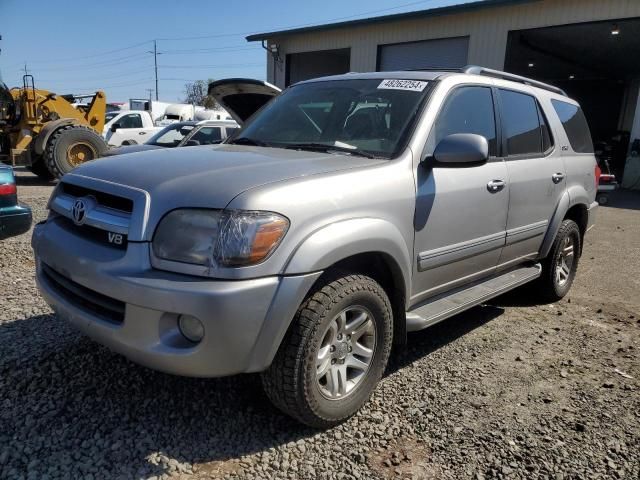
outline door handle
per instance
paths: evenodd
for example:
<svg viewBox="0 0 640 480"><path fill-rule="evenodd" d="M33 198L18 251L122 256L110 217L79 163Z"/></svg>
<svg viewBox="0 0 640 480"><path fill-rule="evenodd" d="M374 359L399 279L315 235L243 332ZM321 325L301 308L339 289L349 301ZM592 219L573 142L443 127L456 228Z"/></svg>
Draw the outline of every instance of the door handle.
<svg viewBox="0 0 640 480"><path fill-rule="evenodd" d="M494 193L501 191L504 188L506 184L507 183L503 180L497 179L491 181L487 183L487 188L489 192Z"/></svg>
<svg viewBox="0 0 640 480"><path fill-rule="evenodd" d="M144 135L147 133L145 132L139 132L139 135Z"/></svg>
<svg viewBox="0 0 640 480"><path fill-rule="evenodd" d="M552 181L556 184L560 183L565 177L565 174L559 172L552 175Z"/></svg>

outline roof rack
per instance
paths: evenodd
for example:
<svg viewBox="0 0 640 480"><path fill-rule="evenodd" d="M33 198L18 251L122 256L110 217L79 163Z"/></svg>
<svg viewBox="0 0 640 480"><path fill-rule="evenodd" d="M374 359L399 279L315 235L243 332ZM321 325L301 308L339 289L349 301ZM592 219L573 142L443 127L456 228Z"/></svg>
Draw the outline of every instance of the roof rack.
<svg viewBox="0 0 640 480"><path fill-rule="evenodd" d="M405 71L424 71L445 72L458 72L462 73L462 69L461 68L451 67L422 67L420 68L412 68L404 70Z"/></svg>
<svg viewBox="0 0 640 480"><path fill-rule="evenodd" d="M518 75L474 65L469 65L461 69L461 73L469 74L482 75L521 83L543 89L565 96L568 96L565 91L558 87L551 85L532 79Z"/></svg>

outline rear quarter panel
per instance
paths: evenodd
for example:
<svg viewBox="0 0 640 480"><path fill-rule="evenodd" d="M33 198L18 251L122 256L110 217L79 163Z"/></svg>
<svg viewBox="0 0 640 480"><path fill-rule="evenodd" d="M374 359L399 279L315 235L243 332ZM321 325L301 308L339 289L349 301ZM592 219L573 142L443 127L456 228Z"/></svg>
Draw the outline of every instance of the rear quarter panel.
<svg viewBox="0 0 640 480"><path fill-rule="evenodd" d="M559 228L568 210L575 205L582 205L588 209L594 201L597 193L595 181L595 170L596 162L595 155L591 153L587 154L574 152L564 128L552 103L553 99L578 105L578 103L566 97L551 93L546 93L539 98L552 130L556 147L560 150L566 176L564 181L565 187L565 192L560 199L553 216L550 220L549 228L543 242L540 252L540 258L544 258L548 253Z"/></svg>
<svg viewBox="0 0 640 480"><path fill-rule="evenodd" d="M565 182L566 189L569 194L569 207L578 204L584 204L587 208L595 199L597 191L595 181L595 171L596 161L594 153L577 153L573 151L565 130L552 103L553 99L578 105L574 100L555 94L547 94L540 99L553 132L556 147L560 150L566 173Z"/></svg>

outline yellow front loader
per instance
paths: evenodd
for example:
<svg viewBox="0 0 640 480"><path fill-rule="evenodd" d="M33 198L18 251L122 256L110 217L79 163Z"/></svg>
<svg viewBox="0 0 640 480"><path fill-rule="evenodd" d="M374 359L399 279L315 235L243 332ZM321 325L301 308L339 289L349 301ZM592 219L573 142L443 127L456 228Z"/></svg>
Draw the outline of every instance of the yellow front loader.
<svg viewBox="0 0 640 480"><path fill-rule="evenodd" d="M75 96L71 95L60 95L44 90L36 89L32 75L24 75L23 80L23 87L10 90L0 81L0 161L16 166L25 165L36 174L45 178L58 178L84 162L100 157L108 148L101 134L104 127L106 108L106 98L104 92L99 91L92 95ZM87 100L87 103L73 103L79 100Z"/></svg>

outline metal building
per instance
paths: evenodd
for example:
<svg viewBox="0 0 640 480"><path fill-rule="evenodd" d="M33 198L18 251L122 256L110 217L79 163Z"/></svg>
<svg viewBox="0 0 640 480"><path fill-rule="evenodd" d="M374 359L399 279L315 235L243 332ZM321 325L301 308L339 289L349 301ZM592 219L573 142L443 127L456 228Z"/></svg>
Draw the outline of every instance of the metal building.
<svg viewBox="0 0 640 480"><path fill-rule="evenodd" d="M267 80L281 87L306 79L351 71L379 71L445 67L452 68L473 64L504 70L535 78L561 87L583 104L596 146L609 159L613 169L627 187L640 189L640 0L484 0L419 11L351 21L251 35L246 40L262 42L267 51Z"/></svg>

